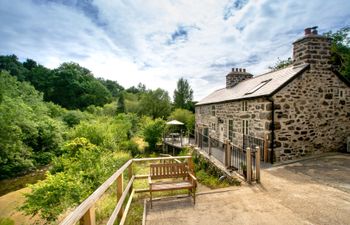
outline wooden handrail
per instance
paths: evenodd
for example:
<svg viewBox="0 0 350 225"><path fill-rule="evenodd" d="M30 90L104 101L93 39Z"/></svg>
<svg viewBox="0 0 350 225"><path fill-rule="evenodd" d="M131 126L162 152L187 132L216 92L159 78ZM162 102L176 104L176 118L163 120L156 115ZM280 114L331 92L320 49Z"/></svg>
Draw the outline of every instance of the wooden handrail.
<svg viewBox="0 0 350 225"><path fill-rule="evenodd" d="M107 223L107 225L113 225L115 221L117 218L118 214L121 209L123 205L123 203L127 196L135 178L134 175L129 182L122 195L120 199L118 199L118 202L114 210Z"/></svg>
<svg viewBox="0 0 350 225"><path fill-rule="evenodd" d="M132 160L130 160L126 163L120 168L109 178L97 189L85 200L69 215L62 221L61 225L70 225L74 224L80 220L84 215L95 203L115 181L124 171L132 162Z"/></svg>
<svg viewBox="0 0 350 225"><path fill-rule="evenodd" d="M69 214L59 225L72 225L76 223L92 211L89 209L93 209L95 204L107 190L117 179L121 177L126 169L129 168L129 172L133 170L128 167L132 166L133 162L158 161L156 160L173 159L177 160L180 159L191 159L193 156L173 156L169 157L144 158L130 159L110 177L98 188L86 199ZM141 174L141 176L136 175L130 176L129 174L130 179L126 188L122 190L122 194L118 200L117 204L107 224L113 224L118 216L118 213L120 213L122 206L128 194L130 194L125 213L123 213L121 219L120 224L125 223L126 215L130 206L133 195L138 191L136 190L132 190L133 181L137 178L144 178ZM90 223L85 224L95 224L95 220Z"/></svg>

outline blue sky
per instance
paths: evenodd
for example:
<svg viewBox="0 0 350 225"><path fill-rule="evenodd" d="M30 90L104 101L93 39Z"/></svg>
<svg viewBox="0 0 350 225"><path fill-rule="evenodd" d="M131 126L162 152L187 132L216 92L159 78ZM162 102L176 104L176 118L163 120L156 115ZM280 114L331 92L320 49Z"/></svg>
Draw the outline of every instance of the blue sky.
<svg viewBox="0 0 350 225"><path fill-rule="evenodd" d="M63 62L74 61L89 69L97 76L117 81L125 87L136 85L140 82L153 89L159 87L167 90L171 97L180 77L186 78L194 90L194 100L199 100L214 90L225 86L225 75L234 67L245 68L254 75L266 72L269 66L274 64L278 57L282 59L292 56L292 42L303 35L303 28L318 25L320 33L331 30L336 30L350 24L350 1L346 0L325 1L321 0L203 0L34 0L0 0L0 54L15 54L22 60L31 58L50 68L55 68Z"/></svg>

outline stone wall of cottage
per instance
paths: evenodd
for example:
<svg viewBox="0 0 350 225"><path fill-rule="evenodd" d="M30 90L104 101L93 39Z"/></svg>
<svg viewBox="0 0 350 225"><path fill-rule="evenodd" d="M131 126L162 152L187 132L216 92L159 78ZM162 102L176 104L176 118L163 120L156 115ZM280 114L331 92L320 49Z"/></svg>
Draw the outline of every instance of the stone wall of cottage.
<svg viewBox="0 0 350 225"><path fill-rule="evenodd" d="M196 128L208 127L210 136L223 141L228 138L229 120L233 120L233 126L234 138L232 143L241 148L243 144L243 120L248 120L248 135L262 139L263 139L265 134L270 134L269 127L271 120L271 103L267 100L262 98L249 100L229 102L225 103L220 103L208 105L197 106L195 115L196 117ZM243 109L245 101L247 105L247 111ZM221 132L220 129L224 129ZM219 133L222 132L222 135Z"/></svg>
<svg viewBox="0 0 350 225"><path fill-rule="evenodd" d="M275 113L276 128L275 135L275 152L276 160L279 161L294 159L302 156L311 154L338 150L345 146L347 136L350 136L350 88L332 72L328 69L321 69L316 67L312 67L273 96L276 108Z"/></svg>

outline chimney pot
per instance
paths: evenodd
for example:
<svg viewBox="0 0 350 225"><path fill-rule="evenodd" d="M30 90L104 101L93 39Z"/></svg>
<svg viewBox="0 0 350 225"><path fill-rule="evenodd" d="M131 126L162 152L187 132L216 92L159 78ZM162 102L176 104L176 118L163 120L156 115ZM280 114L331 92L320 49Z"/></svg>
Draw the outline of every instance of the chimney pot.
<svg viewBox="0 0 350 225"><path fill-rule="evenodd" d="M246 69L244 67L243 72L246 72Z"/></svg>
<svg viewBox="0 0 350 225"><path fill-rule="evenodd" d="M236 71L235 70L235 68L232 68L232 72Z"/></svg>
<svg viewBox="0 0 350 225"><path fill-rule="evenodd" d="M311 33L311 28L305 28L304 30L305 36L308 35L312 34Z"/></svg>
<svg viewBox="0 0 350 225"><path fill-rule="evenodd" d="M239 72L242 72L242 68L239 68Z"/></svg>

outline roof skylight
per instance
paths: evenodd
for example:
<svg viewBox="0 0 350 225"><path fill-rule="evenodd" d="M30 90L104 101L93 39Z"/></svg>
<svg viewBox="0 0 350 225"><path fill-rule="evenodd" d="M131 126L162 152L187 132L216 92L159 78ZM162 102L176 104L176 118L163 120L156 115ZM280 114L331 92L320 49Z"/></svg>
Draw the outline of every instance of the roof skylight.
<svg viewBox="0 0 350 225"><path fill-rule="evenodd" d="M244 94L247 95L251 94L255 92L265 85L273 79L271 79L263 81L256 86L252 89L246 93Z"/></svg>

